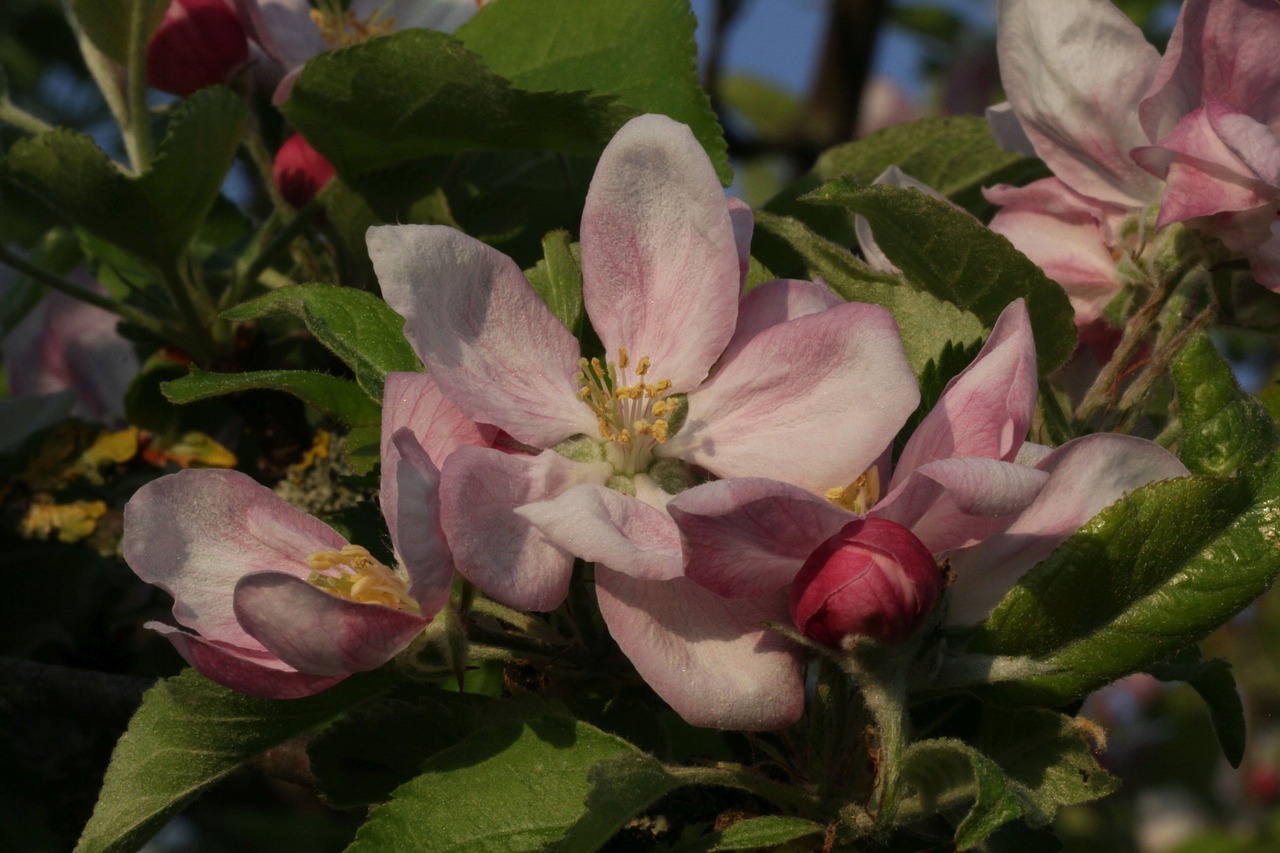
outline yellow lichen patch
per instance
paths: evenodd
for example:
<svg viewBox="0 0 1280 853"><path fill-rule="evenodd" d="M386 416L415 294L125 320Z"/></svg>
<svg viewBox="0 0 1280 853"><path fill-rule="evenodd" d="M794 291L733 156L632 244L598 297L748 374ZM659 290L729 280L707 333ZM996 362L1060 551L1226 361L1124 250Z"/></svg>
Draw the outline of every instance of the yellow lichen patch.
<svg viewBox="0 0 1280 853"><path fill-rule="evenodd" d="M873 465L846 487L836 487L828 490L824 495L827 500L858 515L864 515L880 499L880 480L878 468Z"/></svg>
<svg viewBox="0 0 1280 853"><path fill-rule="evenodd" d="M59 541L70 544L84 540L94 533L98 521L107 511L107 505L102 500L92 501L80 500L65 504L57 504L47 497L33 502L18 529L23 538L47 541L56 533Z"/></svg>
<svg viewBox="0 0 1280 853"><path fill-rule="evenodd" d="M234 453L204 433L196 431L189 431L172 443L155 442L147 449L145 456L151 463L162 465L170 462L175 463L184 468L233 468L237 461Z"/></svg>
<svg viewBox="0 0 1280 853"><path fill-rule="evenodd" d="M296 472L300 474L311 468L319 461L330 457L331 443L331 434L326 430L321 429L316 432L312 446L305 452L300 460L289 468L291 472Z"/></svg>
<svg viewBox="0 0 1280 853"><path fill-rule="evenodd" d="M388 34L396 28L395 19L386 14L389 3L385 4L364 19L358 18L351 12L342 8L341 4L335 0L324 0L317 8L310 11L310 17L319 29L323 39L330 48L335 49L362 43L372 38Z"/></svg>
<svg viewBox="0 0 1280 853"><path fill-rule="evenodd" d="M137 427L130 426L122 430L103 432L94 441L77 459L74 470L95 484L103 484L103 479L100 472L108 466L126 463L137 455L139 448L139 431Z"/></svg>
<svg viewBox="0 0 1280 853"><path fill-rule="evenodd" d="M421 613L419 605L409 594L405 582L391 569L372 557L365 548L355 545L347 545L338 551L331 550L316 552L308 556L307 562L311 572L307 582L337 597L360 603L381 605L417 615Z"/></svg>

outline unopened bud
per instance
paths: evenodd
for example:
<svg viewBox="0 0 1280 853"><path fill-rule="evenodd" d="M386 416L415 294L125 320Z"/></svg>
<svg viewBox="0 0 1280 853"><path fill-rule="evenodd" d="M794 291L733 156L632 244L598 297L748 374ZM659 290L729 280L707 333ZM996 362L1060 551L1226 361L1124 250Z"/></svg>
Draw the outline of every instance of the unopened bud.
<svg viewBox="0 0 1280 853"><path fill-rule="evenodd" d="M248 60L248 39L234 10L223 0L173 0L155 34L148 45L146 56L148 83L156 89L185 97L204 87L225 82L233 71Z"/></svg>
<svg viewBox="0 0 1280 853"><path fill-rule="evenodd" d="M863 636L892 645L906 639L919 627L932 608L943 585L941 571L928 550L912 532L897 523L880 519L857 519L844 527L810 555L793 582L790 593L790 609L794 622L803 635L827 646L840 647L848 637Z"/></svg>
<svg viewBox="0 0 1280 853"><path fill-rule="evenodd" d="M299 134L294 134L281 146L274 159L273 178L282 196L292 205L297 208L305 207L335 174L335 168Z"/></svg>

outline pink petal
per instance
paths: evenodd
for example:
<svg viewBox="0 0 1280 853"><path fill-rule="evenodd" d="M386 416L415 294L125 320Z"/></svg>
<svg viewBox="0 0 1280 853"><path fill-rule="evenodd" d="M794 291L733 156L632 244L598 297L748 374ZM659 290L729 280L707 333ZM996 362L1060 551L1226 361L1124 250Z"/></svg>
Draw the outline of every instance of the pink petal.
<svg viewBox="0 0 1280 853"><path fill-rule="evenodd" d="M342 681L349 673L336 676L322 676L298 672L269 654L231 647L225 647L206 639L157 622L148 622L144 627L151 628L167 638L187 662L204 676L230 689L255 697L279 700L294 699L314 695Z"/></svg>
<svg viewBox="0 0 1280 853"><path fill-rule="evenodd" d="M1008 100L986 108L985 115L993 135L999 147L1006 151L1029 157L1038 156L1031 142L1022 126L1014 109Z"/></svg>
<svg viewBox="0 0 1280 853"><path fill-rule="evenodd" d="M784 595L778 594L763 599L728 601L684 579L657 582L638 580L598 564L596 571L596 586L601 612L613 637L644 680L686 721L697 726L751 731L781 728L799 721L804 708L803 665L797 649L779 635L761 626L763 622L790 624Z"/></svg>
<svg viewBox="0 0 1280 853"><path fill-rule="evenodd" d="M236 4L241 21L250 37L260 45L264 51L288 70L295 70L313 56L328 49L319 29L310 17L311 7L307 0L237 0Z"/></svg>
<svg viewBox="0 0 1280 853"><path fill-rule="evenodd" d="M1273 220L1268 239L1248 253L1251 271L1258 283L1274 292L1280 293L1280 220Z"/></svg>
<svg viewBox="0 0 1280 853"><path fill-rule="evenodd" d="M458 571L488 595L505 604L519 609L544 611L556 608L566 596L573 566L573 555L556 545L516 510L523 505L553 498L580 484L602 485L613 470L605 463L576 463L551 451L532 457L510 455L497 450L464 446L455 451L444 464L441 487L442 523Z"/></svg>
<svg viewBox="0 0 1280 853"><path fill-rule="evenodd" d="M1122 285L1112 251L1114 243L1113 228L1124 213L1123 209L1080 196L1056 178L1047 178L1023 187L997 186L983 190L987 200L1003 206L990 223L991 229L1007 238L1067 292L1075 312L1077 326L1084 326L1100 318L1106 305L1119 291Z"/></svg>
<svg viewBox="0 0 1280 853"><path fill-rule="evenodd" d="M733 196L727 197L729 215L733 231L739 266L740 288L745 287L750 264L750 247L754 226L754 219L751 207L745 202Z"/></svg>
<svg viewBox="0 0 1280 853"><path fill-rule="evenodd" d="M1187 475L1187 469L1171 454L1148 440L1113 434L1095 434L1072 440L1043 459L1036 468L1049 473L1051 477L1029 508L1008 528L983 542L952 555L951 568L957 575L952 587L948 622L968 624L982 620L1025 572L1048 555L1093 516L1125 494L1147 483Z"/></svg>
<svg viewBox="0 0 1280 853"><path fill-rule="evenodd" d="M549 500L527 504L517 509L516 513L530 522L552 542L580 559L607 564L616 571L645 580L668 580L682 575L683 557L679 531L667 513L640 500L602 486L585 485L572 488Z"/></svg>
<svg viewBox="0 0 1280 853"><path fill-rule="evenodd" d="M446 606L450 598L453 574L453 561L440 525L441 512L439 495L440 473L409 430L404 427L394 435L383 450L379 497L397 560L410 578L410 593L419 603L422 615L430 617Z"/></svg>
<svg viewBox="0 0 1280 853"><path fill-rule="evenodd" d="M961 458L932 461L919 467L868 513L869 517L891 520L909 529L935 555L972 545L1008 527L1035 498L1049 478L1044 472L1013 463L983 458Z"/></svg>
<svg viewBox="0 0 1280 853"><path fill-rule="evenodd" d="M1158 141L1171 131L1175 123L1211 97L1229 103L1236 111L1252 116L1280 134L1280 69L1275 60L1276 45L1280 43L1280 10L1272 0L1189 0L1183 6L1158 71L1141 106L1141 120L1150 138Z"/></svg>
<svg viewBox="0 0 1280 853"><path fill-rule="evenodd" d="M998 7L997 42L1002 80L1014 110L1037 152L1058 178L1081 194L1131 208L1142 207L1158 198L1160 185L1129 158L1130 149L1150 142L1139 123L1137 108L1155 75L1160 56L1130 19L1107 0L1001 0Z"/></svg>
<svg viewBox="0 0 1280 853"><path fill-rule="evenodd" d="M314 552L340 549L348 543L324 523L293 507L245 475L234 470L186 470L151 481L138 490L125 507L123 550L126 561L140 578L165 590L175 599L173 613L177 621L210 641L262 652L261 645L244 631L233 612L232 591L237 581L245 575L260 572L280 572L305 579L312 572L306 558Z"/></svg>
<svg viewBox="0 0 1280 853"><path fill-rule="evenodd" d="M1036 357L1029 316L1023 300L1018 299L1005 308L988 339L973 362L947 384L936 404L911 436L900 455L890 489L897 488L915 468L932 461L958 457L973 457L1012 461L1026 436L1037 401Z"/></svg>
<svg viewBox="0 0 1280 853"><path fill-rule="evenodd" d="M871 304L847 303L770 327L754 336L731 360L721 363L712 377L688 395L688 416L682 428L661 447L661 455L678 458L703 467L721 477L762 477L780 480L817 492L852 482L875 460L919 402L918 386L904 355L896 323L887 311Z"/></svg>
<svg viewBox="0 0 1280 853"><path fill-rule="evenodd" d="M596 422L589 409L577 399L578 344L572 335L541 301L512 260L475 239L442 225L373 226L366 235L369 253L387 303L406 318L405 334L446 397L469 419L502 428L521 442L537 447L549 447L577 433L595 434Z"/></svg>
<svg viewBox="0 0 1280 853"><path fill-rule="evenodd" d="M844 302L824 284L800 280L778 279L763 283L751 290L739 303L737 325L733 336L721 357L722 362L727 362L736 357L746 343L762 331L778 324L798 317L820 312Z"/></svg>
<svg viewBox="0 0 1280 853"><path fill-rule="evenodd" d="M386 0L353 0L351 7L353 13L359 9L362 18L386 8L386 15L394 20L397 30L416 28L426 28L451 33L474 16L483 3L476 0L393 0L388 10Z"/></svg>
<svg viewBox="0 0 1280 853"><path fill-rule="evenodd" d="M467 418L446 399L433 379L425 373L397 373L387 374L384 386L381 444L384 456L392 435L401 428L408 428L438 468L444 460L455 448L463 445L492 446L498 434L498 429L488 424L479 424Z"/></svg>
<svg viewBox="0 0 1280 853"><path fill-rule="evenodd" d="M650 357L656 379L670 379L676 392L687 391L702 380L725 347L733 331L740 280L738 251L727 201L705 152L687 127L657 114L632 119L618 132L602 154L588 192L581 227L585 307L611 361L624 346L632 358Z"/></svg>
<svg viewBox="0 0 1280 853"><path fill-rule="evenodd" d="M811 552L856 516L800 488L772 480L737 478L707 483L676 495L666 506L686 539L687 566L684 573L688 579L728 599L757 598L778 592L791 582Z"/></svg>
<svg viewBox="0 0 1280 853"><path fill-rule="evenodd" d="M404 648L431 620L381 605L355 602L332 595L300 578L275 572L265 572L244 576L236 585L234 594L235 612L247 632L287 664L304 673L325 676L339 676L380 666Z"/></svg>

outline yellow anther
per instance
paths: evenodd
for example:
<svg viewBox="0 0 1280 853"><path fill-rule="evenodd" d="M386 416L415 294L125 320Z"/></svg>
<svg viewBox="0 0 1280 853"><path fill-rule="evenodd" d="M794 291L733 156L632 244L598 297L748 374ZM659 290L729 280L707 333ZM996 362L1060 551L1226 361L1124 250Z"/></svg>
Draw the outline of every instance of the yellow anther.
<svg viewBox="0 0 1280 853"><path fill-rule="evenodd" d="M613 440L615 436L612 426L608 421L603 418L598 418L598 427L601 437L607 440Z"/></svg>
<svg viewBox="0 0 1280 853"><path fill-rule="evenodd" d="M625 369L630 365L629 356L626 347L619 347L619 356L618 365L619 369Z"/></svg>
<svg viewBox="0 0 1280 853"><path fill-rule="evenodd" d="M671 380L663 379L651 387L652 391L651 396L656 396L667 392L672 386Z"/></svg>
<svg viewBox="0 0 1280 853"><path fill-rule="evenodd" d="M636 373L640 376L645 376L650 368L650 358L647 356L642 356L639 360L636 367Z"/></svg>
<svg viewBox="0 0 1280 853"><path fill-rule="evenodd" d="M633 437L630 431L624 428L617 436L615 440L622 445L629 445L632 443Z"/></svg>
<svg viewBox="0 0 1280 853"><path fill-rule="evenodd" d="M305 559L311 571L308 582L334 596L359 603L381 605L416 614L420 613L420 605L409 594L405 582L389 568L372 557L366 549L355 545L346 545L339 551L321 551L310 555Z"/></svg>
<svg viewBox="0 0 1280 853"><path fill-rule="evenodd" d="M585 387L580 388L576 395L579 400L583 402L587 402L591 396L591 388Z"/></svg>
<svg viewBox="0 0 1280 853"><path fill-rule="evenodd" d="M590 364L591 367L597 378L602 380L606 377L606 372L598 358L592 358Z"/></svg>
<svg viewBox="0 0 1280 853"><path fill-rule="evenodd" d="M654 421L651 428L651 433L654 439L660 444L664 443L667 439L669 426L666 420L659 419Z"/></svg>
<svg viewBox="0 0 1280 853"><path fill-rule="evenodd" d="M878 467L872 466L847 487L835 487L827 490L824 495L828 501L859 515L865 515L867 511L880 500L880 484Z"/></svg>
<svg viewBox="0 0 1280 853"><path fill-rule="evenodd" d="M647 435L650 433L651 427L650 423L645 420L637 420L631 425L635 435Z"/></svg>

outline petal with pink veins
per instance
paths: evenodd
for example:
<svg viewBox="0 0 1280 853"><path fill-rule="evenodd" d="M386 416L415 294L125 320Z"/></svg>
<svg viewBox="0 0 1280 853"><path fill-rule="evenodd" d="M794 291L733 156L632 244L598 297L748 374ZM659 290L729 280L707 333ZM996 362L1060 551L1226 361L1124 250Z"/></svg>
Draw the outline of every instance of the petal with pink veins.
<svg viewBox="0 0 1280 853"><path fill-rule="evenodd" d="M338 676L323 676L298 672L267 653L225 646L159 622L148 622L144 626L166 637L188 663L206 677L230 689L255 697L278 700L296 699L317 694L343 680L350 673L344 673Z"/></svg>
<svg viewBox="0 0 1280 853"><path fill-rule="evenodd" d="M1026 436L1037 401L1036 356L1030 321L1024 301L1019 299L1007 306L974 361L948 383L933 408L912 434L899 458L890 489L896 488L912 472L922 465L939 459L971 457L1012 461Z"/></svg>
<svg viewBox="0 0 1280 853"><path fill-rule="evenodd" d="M686 539L687 563L685 577L727 599L756 598L778 592L791 582L811 552L856 517L852 514L798 487L770 479L737 478L710 482L678 494L666 506Z"/></svg>
<svg viewBox="0 0 1280 853"><path fill-rule="evenodd" d="M441 515L439 493L440 473L408 428L401 428L386 444L383 451L379 498L397 560L410 578L409 593L419 604L424 615L431 616L448 604L453 576L453 561L440 524Z"/></svg>
<svg viewBox="0 0 1280 853"><path fill-rule="evenodd" d="M1130 149L1150 143L1139 122L1137 108L1156 74L1161 57L1131 20L1108 0L999 0L997 11L997 40L1001 77L1014 110L1036 151L1057 177L1079 193L1130 208L1143 207L1159 198L1160 183L1131 161Z"/></svg>
<svg viewBox="0 0 1280 853"><path fill-rule="evenodd" d="M236 584L233 595L235 612L247 632L285 663L301 671L320 676L339 676L380 667L405 647L429 622L430 618L380 605L353 601L330 594L300 578L275 572L264 572L244 576Z"/></svg>
<svg viewBox="0 0 1280 853"><path fill-rule="evenodd" d="M733 231L739 266L740 283L740 289L745 287L750 264L750 250L751 240L754 228L754 219L751 207L745 202L733 196L727 197L729 215Z"/></svg>
<svg viewBox="0 0 1280 853"><path fill-rule="evenodd" d="M576 486L549 500L526 504L515 511L531 523L553 543L582 559L607 565L619 572L653 582L682 576L683 556L679 531L667 512L605 486Z"/></svg>
<svg viewBox="0 0 1280 853"><path fill-rule="evenodd" d="M918 387L904 354L897 326L890 313L875 305L848 303L772 326L755 335L729 361L720 363L711 378L688 394L688 414L684 426L661 447L659 454L700 465L720 477L763 477L786 481L815 492L850 483L872 464L918 404Z"/></svg>
<svg viewBox="0 0 1280 853"><path fill-rule="evenodd" d="M603 152L590 185L581 222L581 248L585 308L611 360L622 347L634 358L650 357L656 379L669 379L677 392L689 390L703 380L733 333L740 286L739 255L728 204L710 161L688 127L661 115L644 115L624 124Z"/></svg>
<svg viewBox="0 0 1280 853"><path fill-rule="evenodd" d="M492 446L499 430L491 425L477 423L467 418L446 399L433 379L425 373L395 372L387 374L384 385L381 444L384 456L392 435L401 428L409 429L438 468L451 452L461 445Z"/></svg>
<svg viewBox="0 0 1280 853"><path fill-rule="evenodd" d="M375 226L367 232L368 251L387 303L406 319L404 333L446 397L470 420L501 427L518 440L536 447L549 447L575 434L595 434L596 420L577 396L578 342L535 293L516 264L509 257L450 227L427 225Z"/></svg>
<svg viewBox="0 0 1280 853"><path fill-rule="evenodd" d="M554 543L515 510L526 504L551 499L578 485L602 485L613 471L606 463L577 463L549 450L533 457L506 454L498 450L464 446L455 451L444 464L441 486L442 524L458 571L488 595L505 604L521 609L544 611L555 609L567 595L574 556Z"/></svg>
<svg viewBox="0 0 1280 853"><path fill-rule="evenodd" d="M177 621L210 641L262 652L263 647L242 628L235 616L230 591L242 576L259 572L278 572L304 579L311 574L307 558L318 551L339 550L348 543L336 532L312 516L292 506L237 470L185 470L150 482L138 490L125 507L123 551L126 560L138 577L167 591L175 600L173 612Z"/></svg>
<svg viewBox="0 0 1280 853"><path fill-rule="evenodd" d="M791 624L784 595L778 594L761 599L729 601L684 579L654 582L639 580L599 564L595 575L600 609L612 636L645 681L691 725L750 731L778 729L799 721L804 708L803 667L797 648L761 624L766 622Z"/></svg>
<svg viewBox="0 0 1280 853"><path fill-rule="evenodd" d="M844 302L823 283L786 279L778 279L763 283L751 290L739 303L737 325L733 336L721 357L723 363L732 360L746 343L762 331L785 321L826 310Z"/></svg>
<svg viewBox="0 0 1280 853"><path fill-rule="evenodd" d="M948 622L969 624L983 620L1024 573L1047 556L1094 515L1129 492L1148 483L1187 475L1187 469L1172 454L1148 440L1113 434L1095 434L1072 440L1045 457L1036 467L1051 476L1035 500L1013 524L978 545L955 553L950 561L957 580L952 584Z"/></svg>

